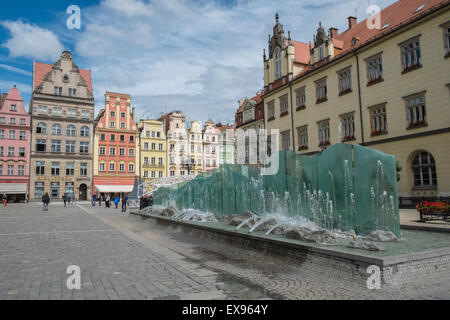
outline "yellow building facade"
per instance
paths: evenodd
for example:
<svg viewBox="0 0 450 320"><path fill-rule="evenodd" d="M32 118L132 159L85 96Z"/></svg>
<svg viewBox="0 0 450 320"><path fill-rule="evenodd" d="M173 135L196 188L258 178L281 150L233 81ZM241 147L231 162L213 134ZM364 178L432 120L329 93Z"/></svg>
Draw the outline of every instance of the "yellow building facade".
<svg viewBox="0 0 450 320"><path fill-rule="evenodd" d="M327 146L338 143L357 143L394 155L403 168L399 185L400 205L408 208L423 199L450 199L450 60L449 56L450 40L450 19L449 2L441 0L418 1L414 0L401 0L381 11L379 29L370 29L367 20L357 24L355 18L349 17L349 28L339 35L336 28L330 28L327 34L321 24L310 48L309 64L297 70L290 66L289 38L272 40L273 43L286 43L285 49L275 45L272 50L282 50L278 61L275 53L265 60L265 92L264 99L265 125L267 129L279 129L280 148L308 155L323 151ZM283 37L282 33L274 33L273 38ZM276 64L281 65L281 74L276 71Z"/></svg>
<svg viewBox="0 0 450 320"><path fill-rule="evenodd" d="M165 178L167 177L167 150L166 137L162 121L152 120L142 120L139 122L140 136L140 172L139 172L141 179L145 182L149 182L154 179Z"/></svg>

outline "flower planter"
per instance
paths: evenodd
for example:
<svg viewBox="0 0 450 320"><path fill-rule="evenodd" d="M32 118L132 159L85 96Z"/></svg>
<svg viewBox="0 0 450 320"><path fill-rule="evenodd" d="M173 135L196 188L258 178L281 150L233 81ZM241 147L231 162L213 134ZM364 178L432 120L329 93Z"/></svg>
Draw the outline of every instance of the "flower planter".
<svg viewBox="0 0 450 320"><path fill-rule="evenodd" d="M423 223L429 220L450 220L450 205L444 202L439 201L433 202L423 201L415 207L420 213L420 219Z"/></svg>

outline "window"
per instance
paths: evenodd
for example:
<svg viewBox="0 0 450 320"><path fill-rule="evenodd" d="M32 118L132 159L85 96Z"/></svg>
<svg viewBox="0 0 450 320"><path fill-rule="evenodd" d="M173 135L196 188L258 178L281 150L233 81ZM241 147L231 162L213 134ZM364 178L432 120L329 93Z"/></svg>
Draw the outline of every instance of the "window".
<svg viewBox="0 0 450 320"><path fill-rule="evenodd" d="M80 176L84 176L83 177L87 176L87 163L80 163Z"/></svg>
<svg viewBox="0 0 450 320"><path fill-rule="evenodd" d="M62 116L62 107L53 107L53 114L54 116L58 116L58 117Z"/></svg>
<svg viewBox="0 0 450 320"><path fill-rule="evenodd" d="M37 199L41 199L44 194L44 183L42 182L36 182L35 185L35 198Z"/></svg>
<svg viewBox="0 0 450 320"><path fill-rule="evenodd" d="M52 135L58 135L58 136L62 134L61 125L59 124L54 124L52 127Z"/></svg>
<svg viewBox="0 0 450 320"><path fill-rule="evenodd" d="M46 140L38 139L36 141L36 151L39 152L46 152Z"/></svg>
<svg viewBox="0 0 450 320"><path fill-rule="evenodd" d="M159 144L159 151L163 151L163 144Z"/></svg>
<svg viewBox="0 0 450 320"><path fill-rule="evenodd" d="M111 111L110 113L110 117L113 118L115 117L115 111Z"/></svg>
<svg viewBox="0 0 450 320"><path fill-rule="evenodd" d="M44 175L45 173L45 162L36 162L36 175Z"/></svg>
<svg viewBox="0 0 450 320"><path fill-rule="evenodd" d="M319 133L319 143L320 141L319 147L324 147L330 145L330 135L329 120L325 120L318 123Z"/></svg>
<svg viewBox="0 0 450 320"><path fill-rule="evenodd" d="M60 175L60 163L58 162L52 162L51 167L51 175Z"/></svg>
<svg viewBox="0 0 450 320"><path fill-rule="evenodd" d="M115 134L111 134L110 139L110 141L114 142L116 139L116 138Z"/></svg>
<svg viewBox="0 0 450 320"><path fill-rule="evenodd" d="M45 106L39 105L38 108L38 114L42 115L46 115L47 113L47 106Z"/></svg>
<svg viewBox="0 0 450 320"><path fill-rule="evenodd" d="M47 127L45 123L38 123L38 124L36 128L36 133L41 134L46 134L47 132Z"/></svg>
<svg viewBox="0 0 450 320"><path fill-rule="evenodd" d="M68 125L66 129L66 135L69 136L76 136L76 127L73 125Z"/></svg>
<svg viewBox="0 0 450 320"><path fill-rule="evenodd" d="M175 162L174 157L170 157L170 165L175 165Z"/></svg>
<svg viewBox="0 0 450 320"><path fill-rule="evenodd" d="M69 176L73 176L73 174L74 176L75 166L74 162L67 162L66 165L66 175Z"/></svg>
<svg viewBox="0 0 450 320"><path fill-rule="evenodd" d="M272 101L267 104L268 108L268 120L276 119L275 118L275 103L276 102Z"/></svg>
<svg viewBox="0 0 450 320"><path fill-rule="evenodd" d="M401 47L402 57L403 73L408 71L413 70L421 66L421 51L420 46L419 37L416 37L400 44Z"/></svg>
<svg viewBox="0 0 450 320"><path fill-rule="evenodd" d="M296 97L296 105L297 111L305 108L306 100L305 87L301 87L303 88L300 88L295 91Z"/></svg>
<svg viewBox="0 0 450 320"><path fill-rule="evenodd" d="M148 178L148 171L144 171L144 178Z"/></svg>
<svg viewBox="0 0 450 320"><path fill-rule="evenodd" d="M24 176L25 174L25 167L23 165L19 165L18 168L18 176Z"/></svg>
<svg viewBox="0 0 450 320"><path fill-rule="evenodd" d="M149 163L149 158L148 157L144 157L144 165L146 165L146 167Z"/></svg>
<svg viewBox="0 0 450 320"><path fill-rule="evenodd" d="M25 149L26 148L23 147L19 148L19 157L25 157Z"/></svg>
<svg viewBox="0 0 450 320"><path fill-rule="evenodd" d="M111 120L110 125L111 128L115 128L115 123L116 122L112 121Z"/></svg>
<svg viewBox="0 0 450 320"><path fill-rule="evenodd" d="M414 189L437 189L437 183L436 166L435 161L432 155L426 152L420 152L414 159L412 163L412 167L414 178Z"/></svg>
<svg viewBox="0 0 450 320"><path fill-rule="evenodd" d="M152 143L151 148L151 150L154 150L152 151L156 150L156 144L154 143Z"/></svg>
<svg viewBox="0 0 450 320"><path fill-rule="evenodd" d="M447 27L445 30L445 43L446 45L447 55L450 51L450 27Z"/></svg>
<svg viewBox="0 0 450 320"><path fill-rule="evenodd" d="M83 137L89 137L90 132L89 127L85 126L83 126L80 130L80 136Z"/></svg>
<svg viewBox="0 0 450 320"><path fill-rule="evenodd" d="M129 149L129 157L134 157L134 149Z"/></svg>
<svg viewBox="0 0 450 320"><path fill-rule="evenodd" d="M277 49L275 56L275 80L281 78L282 74L281 57L281 50L279 49Z"/></svg>
<svg viewBox="0 0 450 320"><path fill-rule="evenodd" d="M170 171L170 176L173 177L175 176L175 171Z"/></svg>
<svg viewBox="0 0 450 320"><path fill-rule="evenodd" d="M0 176L3 176L3 164L0 164Z"/></svg>
<svg viewBox="0 0 450 320"><path fill-rule="evenodd" d="M73 194L74 192L74 183L72 182L66 182L65 188L65 192L68 194Z"/></svg>
<svg viewBox="0 0 450 320"><path fill-rule="evenodd" d="M352 91L351 72L351 68L349 67L343 70L339 71L338 71L339 91L339 95L343 95Z"/></svg>
<svg viewBox="0 0 450 320"><path fill-rule="evenodd" d="M120 142L125 142L125 136L124 135L120 135L119 140L120 138Z"/></svg>
<svg viewBox="0 0 450 320"><path fill-rule="evenodd" d="M9 176L13 176L14 174L14 165L8 165L7 171L7 175Z"/></svg>
<svg viewBox="0 0 450 320"><path fill-rule="evenodd" d="M51 143L51 152L60 153L61 151L61 141L59 140L52 140Z"/></svg>
<svg viewBox="0 0 450 320"><path fill-rule="evenodd" d="M383 73L382 58L381 54L372 57L367 60L367 71L368 85L369 85L382 81L383 77Z"/></svg>
<svg viewBox="0 0 450 320"><path fill-rule="evenodd" d="M288 96L287 94L281 97L280 98L280 112L281 116L287 115L289 113L288 110Z"/></svg>
<svg viewBox="0 0 450 320"><path fill-rule="evenodd" d="M101 133L100 138L101 141L106 141L106 134L105 133Z"/></svg>
<svg viewBox="0 0 450 320"><path fill-rule="evenodd" d="M113 148L111 148L109 149L110 153L110 156L115 156L116 152L114 151L117 149Z"/></svg>
<svg viewBox="0 0 450 320"><path fill-rule="evenodd" d="M161 171L159 171L159 178L163 178L163 172Z"/></svg>
<svg viewBox="0 0 450 320"><path fill-rule="evenodd" d="M134 172L134 164L129 164L129 170L127 171L131 172Z"/></svg>
<svg viewBox="0 0 450 320"><path fill-rule="evenodd" d="M4 130L0 130L0 139L5 139L5 131Z"/></svg>
<svg viewBox="0 0 450 320"><path fill-rule="evenodd" d="M5 117L0 117L0 123L3 124L5 123Z"/></svg>
<svg viewBox="0 0 450 320"><path fill-rule="evenodd" d="M76 116L76 109L68 109L67 112L67 116L73 118L77 117Z"/></svg>
<svg viewBox="0 0 450 320"><path fill-rule="evenodd" d="M132 144L134 141L134 136L130 136L130 139L129 139Z"/></svg>
<svg viewBox="0 0 450 320"><path fill-rule="evenodd" d="M119 156L123 157L124 155L125 157L125 149L123 148L119 148Z"/></svg>
<svg viewBox="0 0 450 320"><path fill-rule="evenodd" d="M147 151L149 150L149 143L147 142L145 143L144 144L144 150Z"/></svg>
<svg viewBox="0 0 450 320"><path fill-rule="evenodd" d="M10 111L15 112L17 111L17 106L15 105L11 105L10 107Z"/></svg>
<svg viewBox="0 0 450 320"><path fill-rule="evenodd" d="M59 183L57 182L52 182L50 187L51 191L50 191L52 199L53 198L59 198Z"/></svg>
<svg viewBox="0 0 450 320"><path fill-rule="evenodd" d="M163 164L163 158L159 158L159 165L162 166Z"/></svg>
<svg viewBox="0 0 450 320"><path fill-rule="evenodd" d="M126 127L126 123L122 122L121 123L121 129L125 129Z"/></svg>
<svg viewBox="0 0 450 320"><path fill-rule="evenodd" d="M156 177L156 173L157 172L153 171L151 173L151 178L155 178Z"/></svg>
<svg viewBox="0 0 450 320"><path fill-rule="evenodd" d="M10 130L9 133L9 138L10 140L14 140L16 139L15 130Z"/></svg>
<svg viewBox="0 0 450 320"><path fill-rule="evenodd" d="M100 155L104 156L105 154L106 156L106 148L104 147L100 147L100 152L99 150Z"/></svg>
<svg viewBox="0 0 450 320"><path fill-rule="evenodd" d="M387 122L386 109L385 105L380 105L382 106L376 106L371 108L370 112L371 116L371 136L375 136L385 134L387 133Z"/></svg>
<svg viewBox="0 0 450 320"><path fill-rule="evenodd" d="M62 96L62 87L59 87L55 86L54 89L54 95L58 96Z"/></svg>
<svg viewBox="0 0 450 320"><path fill-rule="evenodd" d="M113 162L111 163L110 163L109 167L109 171L114 172L115 172L115 163Z"/></svg>
<svg viewBox="0 0 450 320"><path fill-rule="evenodd" d="M75 141L66 141L66 153L75 153Z"/></svg>
<svg viewBox="0 0 450 320"><path fill-rule="evenodd" d="M10 124L11 124L15 125L16 123L16 118L10 118Z"/></svg>
<svg viewBox="0 0 450 320"><path fill-rule="evenodd" d="M26 140L26 131L20 131L19 136L19 140Z"/></svg>
<svg viewBox="0 0 450 320"><path fill-rule="evenodd" d="M298 128L298 133L299 147L299 151L303 150L308 149L308 133L307 126L303 126L303 127Z"/></svg>
<svg viewBox="0 0 450 320"><path fill-rule="evenodd" d="M119 171L121 172L125 172L125 164L124 163L120 163L119 166Z"/></svg>
<svg viewBox="0 0 450 320"><path fill-rule="evenodd" d="M15 155L15 148L13 147L9 147L8 150L8 157L14 157Z"/></svg>
<svg viewBox="0 0 450 320"><path fill-rule="evenodd" d="M156 165L156 158L154 157L151 158L151 163L153 166Z"/></svg>
<svg viewBox="0 0 450 320"><path fill-rule="evenodd" d="M175 150L175 145L174 144L170 144L170 152L174 152Z"/></svg>
<svg viewBox="0 0 450 320"><path fill-rule="evenodd" d="M82 110L81 113L81 117L84 119L90 119L90 111L88 110Z"/></svg>
<svg viewBox="0 0 450 320"><path fill-rule="evenodd" d="M69 88L69 96L76 97L77 90L75 89Z"/></svg>
<svg viewBox="0 0 450 320"><path fill-rule="evenodd" d="M22 119L24 118L20 119L20 125L26 125L26 119Z"/></svg>
<svg viewBox="0 0 450 320"><path fill-rule="evenodd" d="M322 60L324 57L324 49L323 45L320 45L319 50L319 60Z"/></svg>
<svg viewBox="0 0 450 320"><path fill-rule="evenodd" d="M282 150L289 150L290 148L290 131L286 131L281 133L281 144Z"/></svg>
<svg viewBox="0 0 450 320"><path fill-rule="evenodd" d="M84 154L88 154L89 152L89 142L80 142L80 153Z"/></svg>
<svg viewBox="0 0 450 320"><path fill-rule="evenodd" d="M341 118L342 138L342 142L351 141L351 140L355 140L355 135L354 130L355 132L354 116L354 112L350 114L342 115Z"/></svg>
<svg viewBox="0 0 450 320"><path fill-rule="evenodd" d="M4 156L4 147L0 147L0 156Z"/></svg>
<svg viewBox="0 0 450 320"><path fill-rule="evenodd" d="M105 163L100 163L99 166L99 171L101 172L105 172L106 171L105 168Z"/></svg>
<svg viewBox="0 0 450 320"><path fill-rule="evenodd" d="M320 103L326 101L327 101L327 90L326 77L315 82L316 86L316 96L317 100L316 103Z"/></svg>
<svg viewBox="0 0 450 320"><path fill-rule="evenodd" d="M121 113L121 117L122 119L126 118L126 113L124 112Z"/></svg>
<svg viewBox="0 0 450 320"><path fill-rule="evenodd" d="M420 94L415 95L405 98L406 108L406 113L408 125L408 129L412 129L414 128L427 126L427 117L426 112L425 97L424 92Z"/></svg>

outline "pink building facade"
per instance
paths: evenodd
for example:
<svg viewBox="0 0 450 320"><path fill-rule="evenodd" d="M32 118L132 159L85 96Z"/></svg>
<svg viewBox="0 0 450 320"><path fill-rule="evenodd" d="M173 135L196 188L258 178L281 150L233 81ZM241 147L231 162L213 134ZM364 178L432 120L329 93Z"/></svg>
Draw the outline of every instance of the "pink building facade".
<svg viewBox="0 0 450 320"><path fill-rule="evenodd" d="M221 134L220 130L216 128L214 123L212 120L208 120L205 125L203 136L203 143L204 161L203 159L204 167L206 172L215 169L219 168L219 139Z"/></svg>
<svg viewBox="0 0 450 320"><path fill-rule="evenodd" d="M8 94L3 96L2 103L0 109L0 195L7 194L9 202L22 202L28 199L30 173L29 175L31 133L30 116L25 110L22 98L18 89L14 87L10 90Z"/></svg>

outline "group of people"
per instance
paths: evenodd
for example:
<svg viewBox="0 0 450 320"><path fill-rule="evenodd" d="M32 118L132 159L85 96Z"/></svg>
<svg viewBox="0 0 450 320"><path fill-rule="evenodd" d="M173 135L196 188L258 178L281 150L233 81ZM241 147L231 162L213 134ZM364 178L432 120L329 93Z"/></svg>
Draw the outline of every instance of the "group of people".
<svg viewBox="0 0 450 320"><path fill-rule="evenodd" d="M153 206L153 195L145 195L140 198L140 210L141 210L147 207Z"/></svg>
<svg viewBox="0 0 450 320"><path fill-rule="evenodd" d="M115 209L118 209L119 204L121 201L122 205L122 212L126 212L127 208L128 200L128 194L123 194L121 198L117 193L116 195L112 196L109 194L104 195L98 194L93 194L92 197L92 205L94 208L97 202L98 202L99 207L101 207L103 202L105 203L105 207L110 208L113 203L115 207Z"/></svg>
<svg viewBox="0 0 450 320"><path fill-rule="evenodd" d="M62 197L62 199L64 203L64 207L68 206L66 205L74 204L75 202L75 198L70 195L71 194L64 193Z"/></svg>

